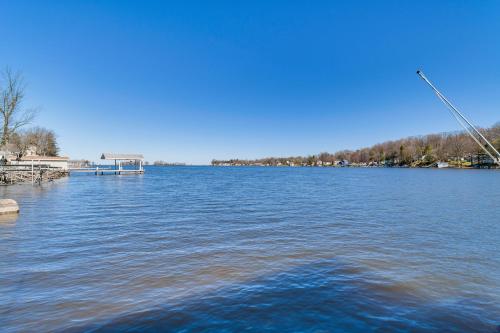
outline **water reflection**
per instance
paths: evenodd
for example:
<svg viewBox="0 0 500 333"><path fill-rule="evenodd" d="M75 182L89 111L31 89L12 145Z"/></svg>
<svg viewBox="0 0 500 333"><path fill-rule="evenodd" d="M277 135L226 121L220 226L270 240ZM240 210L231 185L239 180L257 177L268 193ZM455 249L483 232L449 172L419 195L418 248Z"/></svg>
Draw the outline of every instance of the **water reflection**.
<svg viewBox="0 0 500 333"><path fill-rule="evenodd" d="M24 186L0 188L0 196L15 199L22 208L17 220L0 226L0 327L2 332L76 330L118 330L128 328L133 331L163 329L194 331L208 327L229 331L252 330L294 331L298 330L337 331L416 331L491 331L500 315L500 258L498 254L500 179L496 171L477 171L388 169L234 168L177 167L173 168L149 168L144 176L75 176L40 187Z"/></svg>
<svg viewBox="0 0 500 333"><path fill-rule="evenodd" d="M64 331L71 332L122 332L126 331L141 332L198 332L202 331L249 332L275 331L280 332L433 332L495 332L496 317L476 317L477 306L493 307L484 301L478 302L473 299L458 299L452 304L443 304L415 295L412 288L392 285L390 281L380 281L361 268L341 264L336 260L323 260L286 271L218 289L210 293L195 295L176 303L160 304L153 309L129 314L102 322L80 327L74 327Z"/></svg>
<svg viewBox="0 0 500 333"><path fill-rule="evenodd" d="M18 217L19 214L15 213L17 214L0 214L0 228L3 227L12 227L15 223L17 221Z"/></svg>

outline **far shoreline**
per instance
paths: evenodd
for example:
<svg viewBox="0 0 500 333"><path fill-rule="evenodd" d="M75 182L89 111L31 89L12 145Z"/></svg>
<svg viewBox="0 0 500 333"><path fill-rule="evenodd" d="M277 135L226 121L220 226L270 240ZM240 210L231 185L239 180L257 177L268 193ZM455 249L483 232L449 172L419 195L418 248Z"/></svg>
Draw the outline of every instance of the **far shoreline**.
<svg viewBox="0 0 500 333"><path fill-rule="evenodd" d="M191 165L194 166L207 166L225 168L242 168L246 167L257 168L306 168L329 169L393 169L445 169L468 170L500 170L500 167L493 166L487 167L465 167L449 166L445 167L429 166L356 166L352 165L348 166L316 166L318 165L310 166L293 166L283 165L279 166L273 165Z"/></svg>

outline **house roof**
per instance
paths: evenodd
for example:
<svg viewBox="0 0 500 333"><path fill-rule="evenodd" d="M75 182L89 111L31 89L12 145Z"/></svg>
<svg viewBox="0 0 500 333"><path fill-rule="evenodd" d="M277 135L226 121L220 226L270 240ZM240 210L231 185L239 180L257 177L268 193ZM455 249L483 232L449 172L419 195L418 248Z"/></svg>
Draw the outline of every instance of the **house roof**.
<svg viewBox="0 0 500 333"><path fill-rule="evenodd" d="M31 155L29 156L23 156L19 159L22 161L67 161L69 160L69 157L49 156L45 156Z"/></svg>
<svg viewBox="0 0 500 333"><path fill-rule="evenodd" d="M127 154L109 153L103 153L101 157L101 159L108 160L143 160L144 158L142 154Z"/></svg>

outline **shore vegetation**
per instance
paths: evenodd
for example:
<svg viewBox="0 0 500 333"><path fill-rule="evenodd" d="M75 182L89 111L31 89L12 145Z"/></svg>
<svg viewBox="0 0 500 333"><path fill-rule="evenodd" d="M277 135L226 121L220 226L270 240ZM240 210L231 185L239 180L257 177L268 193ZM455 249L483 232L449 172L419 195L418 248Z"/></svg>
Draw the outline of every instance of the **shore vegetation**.
<svg viewBox="0 0 500 333"><path fill-rule="evenodd" d="M376 144L372 146L354 150L343 150L333 153L323 152L315 155L282 157L269 157L251 160L246 159L212 160L212 165L219 166L245 166L249 165L262 166L376 166L399 167L428 167L444 165L452 167L476 167L493 166L493 162L471 138L464 132L453 132L403 138L398 140L388 141ZM480 130L487 139L495 145L496 149L500 150L500 121L494 125Z"/></svg>
<svg viewBox="0 0 500 333"><path fill-rule="evenodd" d="M0 74L0 151L4 152L2 159L14 158L17 159L27 155L46 156L58 156L59 148L57 141L57 137L54 131L43 127L37 126L30 128L27 126L32 124L37 113L36 108L26 108L24 105L26 93L26 84L23 75L19 72L15 72L9 68L5 68Z"/></svg>

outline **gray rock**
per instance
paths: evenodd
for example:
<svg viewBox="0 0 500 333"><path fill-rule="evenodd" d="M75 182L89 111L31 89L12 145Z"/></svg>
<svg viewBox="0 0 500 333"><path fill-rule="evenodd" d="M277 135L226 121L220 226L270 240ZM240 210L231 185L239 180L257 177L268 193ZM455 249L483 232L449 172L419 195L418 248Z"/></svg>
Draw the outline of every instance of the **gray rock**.
<svg viewBox="0 0 500 333"><path fill-rule="evenodd" d="M15 214L19 212L19 207L16 201L11 199L0 199L0 215L5 214Z"/></svg>

